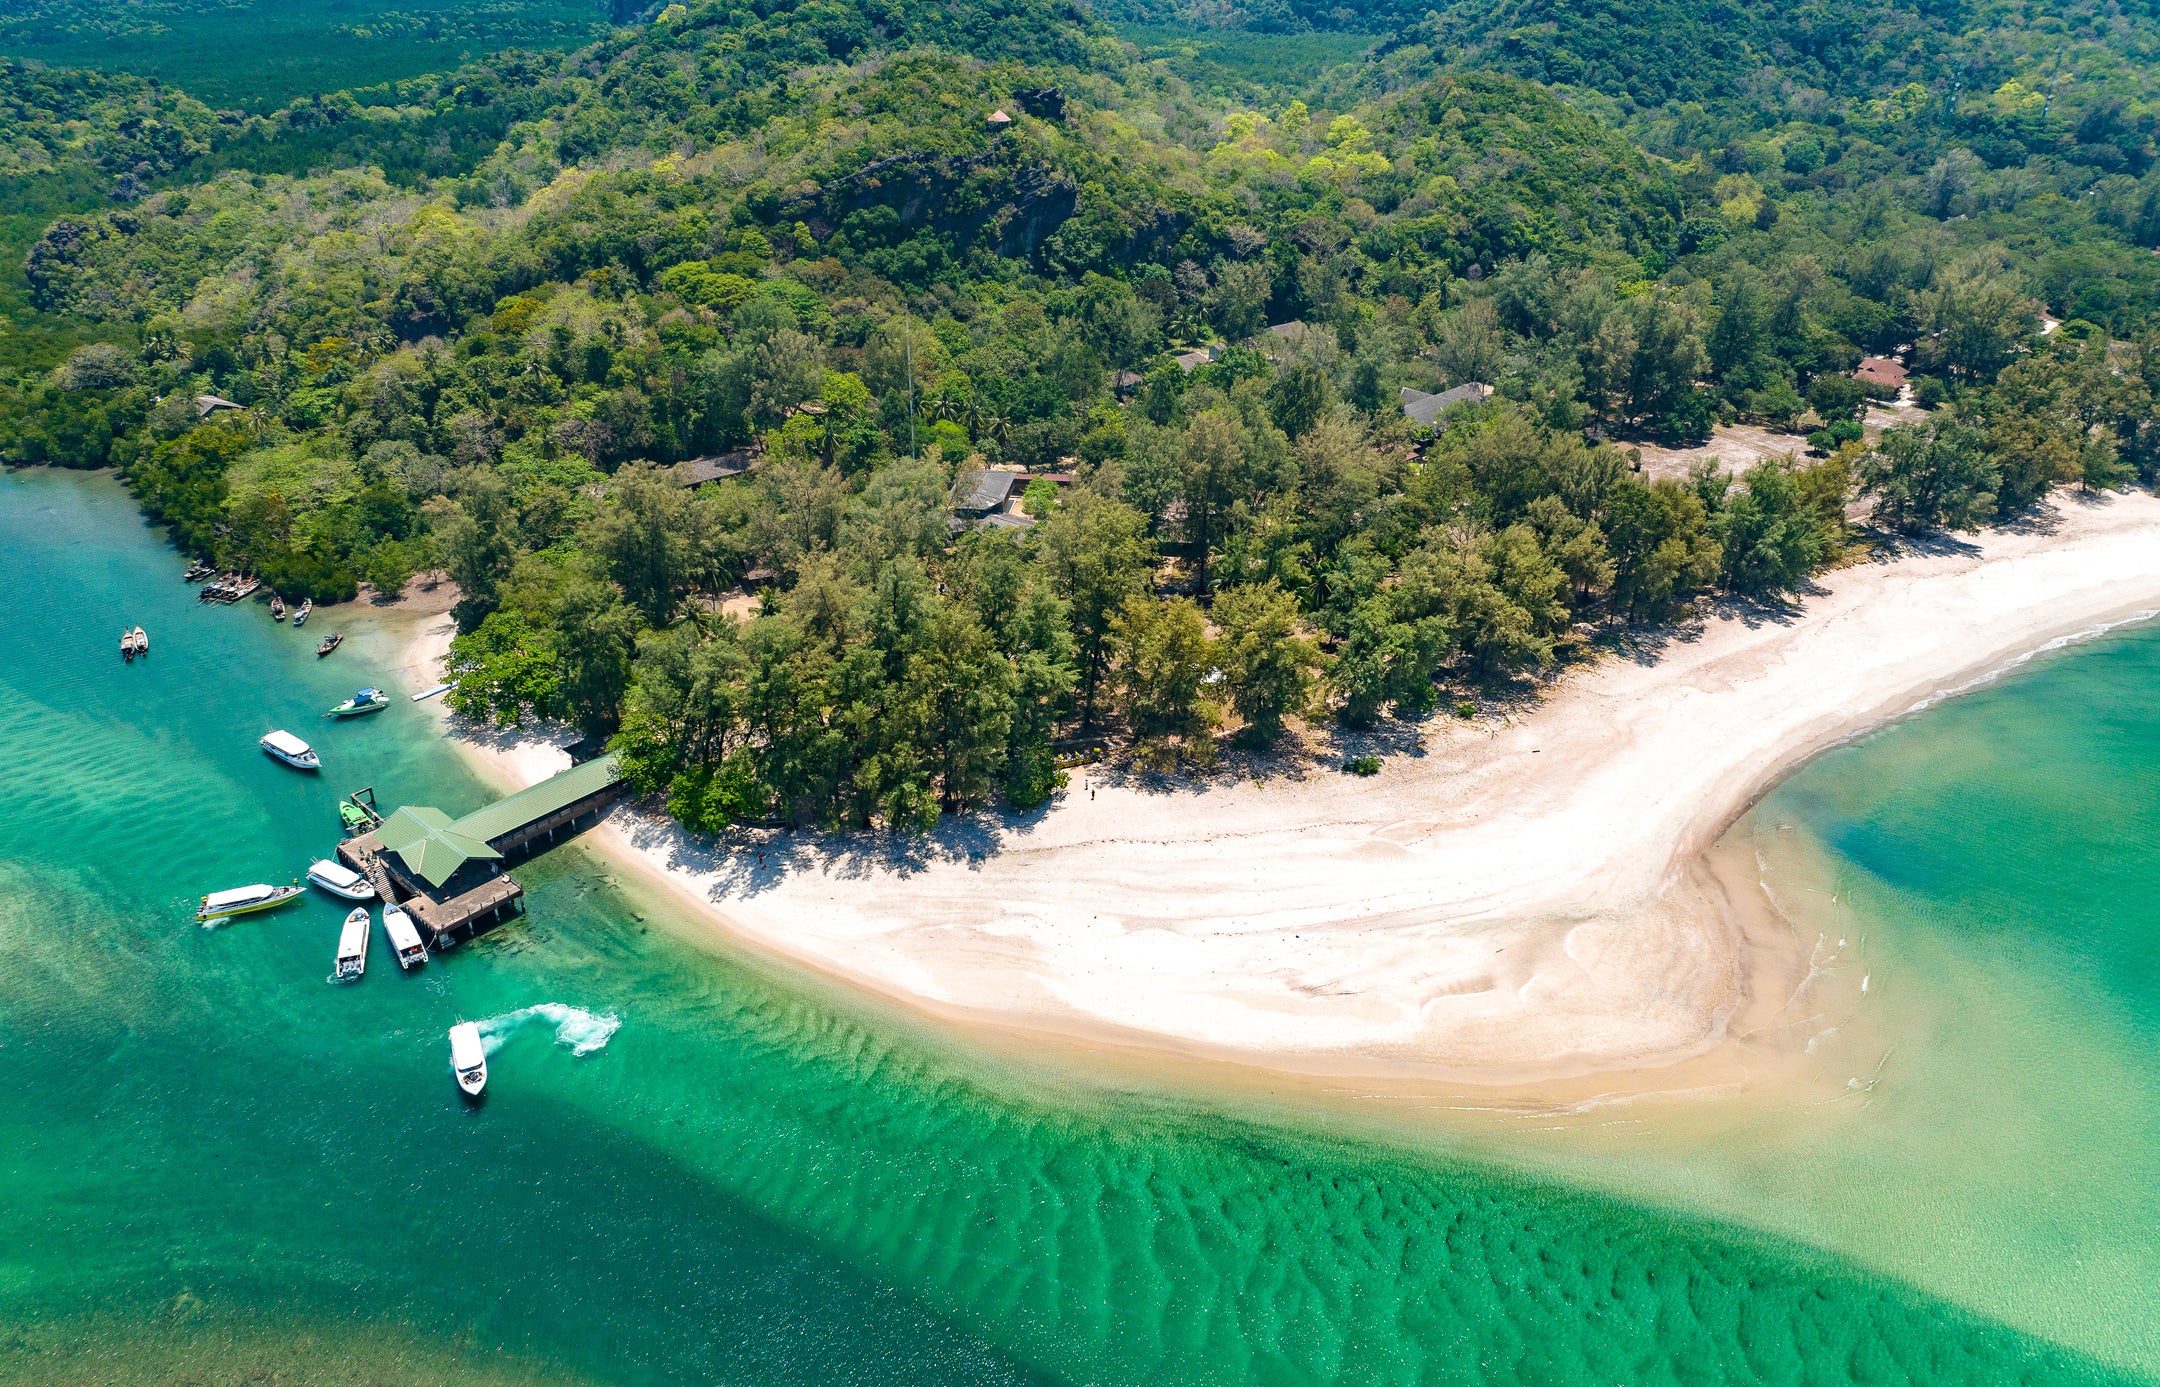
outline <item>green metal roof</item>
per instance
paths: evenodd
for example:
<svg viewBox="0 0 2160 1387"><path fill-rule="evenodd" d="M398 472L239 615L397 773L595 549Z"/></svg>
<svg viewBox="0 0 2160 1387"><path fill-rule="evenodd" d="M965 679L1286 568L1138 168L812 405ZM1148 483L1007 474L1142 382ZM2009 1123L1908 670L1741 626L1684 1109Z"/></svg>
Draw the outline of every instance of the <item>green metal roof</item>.
<svg viewBox="0 0 2160 1387"><path fill-rule="evenodd" d="M408 869L431 885L440 889L468 860L498 859L501 855L481 837L475 837L452 822L441 810L426 806L406 806L393 811L376 831L376 837L386 850L396 852Z"/></svg>
<svg viewBox="0 0 2160 1387"><path fill-rule="evenodd" d="M621 771L616 756L604 755L553 776L456 821L451 827L456 832L481 842L499 838L612 785L620 779Z"/></svg>

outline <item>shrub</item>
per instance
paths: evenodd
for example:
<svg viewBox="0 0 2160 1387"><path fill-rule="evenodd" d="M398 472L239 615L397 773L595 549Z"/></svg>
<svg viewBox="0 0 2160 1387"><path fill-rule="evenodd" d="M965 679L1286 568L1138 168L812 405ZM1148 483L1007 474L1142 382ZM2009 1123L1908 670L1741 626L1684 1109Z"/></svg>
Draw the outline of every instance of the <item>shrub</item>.
<svg viewBox="0 0 2160 1387"><path fill-rule="evenodd" d="M1371 776L1377 774L1382 766L1380 760L1377 756L1366 755L1347 759L1343 765L1343 772L1360 776Z"/></svg>

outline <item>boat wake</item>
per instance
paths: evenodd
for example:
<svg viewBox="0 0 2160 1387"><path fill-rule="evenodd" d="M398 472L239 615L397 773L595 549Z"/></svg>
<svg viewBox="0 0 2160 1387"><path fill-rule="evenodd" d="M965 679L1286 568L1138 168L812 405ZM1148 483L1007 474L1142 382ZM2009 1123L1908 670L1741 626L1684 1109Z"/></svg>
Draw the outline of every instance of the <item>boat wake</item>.
<svg viewBox="0 0 2160 1387"><path fill-rule="evenodd" d="M621 1018L614 1014L596 1014L574 1006L553 1002L534 1005L477 1022L485 1053L492 1057L513 1034L532 1024L546 1024L553 1028L556 1042L580 1057L602 1049L620 1026Z"/></svg>

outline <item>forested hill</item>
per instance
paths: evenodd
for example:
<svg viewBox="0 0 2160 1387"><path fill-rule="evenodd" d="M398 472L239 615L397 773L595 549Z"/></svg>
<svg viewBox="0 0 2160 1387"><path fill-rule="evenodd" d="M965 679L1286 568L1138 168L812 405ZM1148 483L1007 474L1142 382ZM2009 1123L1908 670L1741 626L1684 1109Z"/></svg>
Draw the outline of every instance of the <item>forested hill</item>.
<svg viewBox="0 0 2160 1387"><path fill-rule="evenodd" d="M1802 89L1836 101L1873 99L1915 83L1924 90L1982 100L2008 80L2066 101L2072 129L2091 111L2151 100L2160 83L2160 11L2148 0L1761 0L1453 0L1448 5L1402 0L1347 7L1321 0L1104 0L1096 9L1109 19L1149 23L1169 21L1286 32L1345 29L1376 34L1386 49L1423 46L1456 65L1502 70L1539 81L1593 90L1653 107L1677 100L1725 114Z"/></svg>
<svg viewBox="0 0 2160 1387"><path fill-rule="evenodd" d="M1189 84L1176 54L1146 60L1082 10L1033 1L805 4L675 4L574 53L498 53L445 74L300 99L266 115L220 111L154 82L0 65L0 183L22 251L1 291L0 451L10 462L117 467L184 549L325 603L443 569L461 589L454 706L475 717L563 716L618 739L636 782L700 829L748 820L922 829L946 811L1039 803L1060 784L1056 751L1104 735L1150 766L1212 759L1219 743L1428 715L1712 597L1778 601L1876 535L2014 517L2058 484L2107 489L2160 474L2160 179L2143 95L2109 110L1999 85L1984 100L2017 143L1985 142L1957 85L1878 63L1883 90L1813 88L1750 68L1769 10L1667 35L1664 66L1748 72L1772 100L1666 98L1589 68L1584 9L1515 43L1418 23L1304 86L1244 78L1245 105ZM1640 466L1646 452L1735 426L1784 435L1783 456L1731 469ZM1887 370L1914 374L1896 427L1862 424Z"/></svg>

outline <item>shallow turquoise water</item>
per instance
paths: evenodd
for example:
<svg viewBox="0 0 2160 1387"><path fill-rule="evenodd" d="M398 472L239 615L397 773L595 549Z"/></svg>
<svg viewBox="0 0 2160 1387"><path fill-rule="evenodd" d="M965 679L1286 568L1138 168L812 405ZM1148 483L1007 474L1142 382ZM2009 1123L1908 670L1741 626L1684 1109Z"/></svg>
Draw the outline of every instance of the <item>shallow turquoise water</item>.
<svg viewBox="0 0 2160 1387"><path fill-rule="evenodd" d="M1946 1251L1909 1219L1888 1251L1852 1233L1808 1161L1776 1163L1774 1142L1672 1139L1655 1158L1559 1139L1514 1153L1441 1135L1387 1146L1265 1125L1166 1096L1091 1094L959 1051L755 964L695 949L575 846L523 866L531 913L480 945L401 977L380 946L359 986L325 986L340 908L324 898L206 932L188 918L202 890L292 876L335 841L334 799L356 785L457 813L486 799L407 703L353 725L321 722L319 711L388 668L384 642L362 631L328 662L309 653L330 612L297 637L255 608L200 610L173 557L105 479L18 473L0 484L0 982L0 1381L94 1382L299 1380L346 1381L1341 1383L2111 1382L2139 1357L2069 1316L1937 1275L1946 1261L1979 1267L2051 1238L2077 1258L2085 1226L2060 1211L2150 1223L2119 1187L2149 1159ZM1950 911L1975 887L1955 848L1913 848L1935 809L1828 759L1763 808L1805 819L1871 899L1839 910ZM498 1052L485 1106L462 1106L446 1073L446 1026L544 1002L621 1018L606 1046L580 1058L529 1025ZM2074 1015L2111 1045L2151 1031L2150 940L2128 915L2050 966L2111 1010ZM1995 909L1996 893L2053 889L2045 873L1987 886L1987 932L1937 926L1881 956L1891 998L1935 950L2025 953L2061 921ZM308 779L269 762L252 743L275 724L316 741L327 769ZM1855 1132L1863 1152L1906 1141L1906 1103L1883 1091ZM2078 816L2149 813L2141 783L2111 780L2117 800L2075 795ZM2136 1103L2087 1117L2112 1140L2149 1143ZM139 620L154 634L148 663L118 661L117 630ZM1909 1188L1910 1152L1879 1159L1881 1188ZM1800 1215L1751 1218L1747 1189L1786 1199ZM2114 714L2160 760L2137 697ZM2151 856L2107 890L2150 893ZM2026 676L2033 684L2110 652L2086 653ZM2003 809L2001 832L2013 841L2033 811ZM1952 718L1955 704L1884 740ZM2104 755L2078 778L2112 776Z"/></svg>

